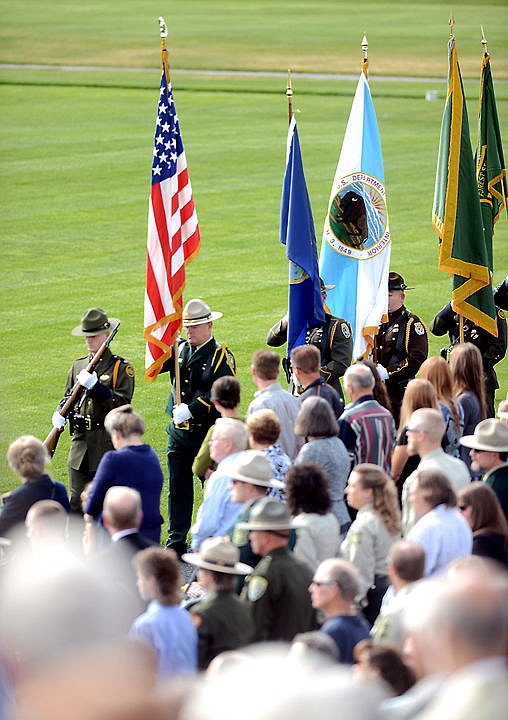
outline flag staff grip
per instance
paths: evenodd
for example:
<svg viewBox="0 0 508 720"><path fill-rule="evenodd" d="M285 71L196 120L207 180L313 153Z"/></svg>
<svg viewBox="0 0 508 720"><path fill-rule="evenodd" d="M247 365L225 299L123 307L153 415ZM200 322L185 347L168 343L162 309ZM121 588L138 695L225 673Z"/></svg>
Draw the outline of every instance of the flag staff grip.
<svg viewBox="0 0 508 720"><path fill-rule="evenodd" d="M292 70L288 69L288 77L287 81L286 94L288 101L288 108L289 124L291 123L293 112L292 101L293 95L292 82L291 71Z"/></svg>

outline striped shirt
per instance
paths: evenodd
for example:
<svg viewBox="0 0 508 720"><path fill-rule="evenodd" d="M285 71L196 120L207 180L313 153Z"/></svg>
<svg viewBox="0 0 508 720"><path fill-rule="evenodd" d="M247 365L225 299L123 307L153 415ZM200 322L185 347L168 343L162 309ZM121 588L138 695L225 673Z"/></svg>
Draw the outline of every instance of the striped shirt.
<svg viewBox="0 0 508 720"><path fill-rule="evenodd" d="M353 467L360 463L371 463L381 466L389 475L391 472L391 457L395 441L395 425L393 416L370 395L366 395L346 407L339 420L339 436L348 451Z"/></svg>

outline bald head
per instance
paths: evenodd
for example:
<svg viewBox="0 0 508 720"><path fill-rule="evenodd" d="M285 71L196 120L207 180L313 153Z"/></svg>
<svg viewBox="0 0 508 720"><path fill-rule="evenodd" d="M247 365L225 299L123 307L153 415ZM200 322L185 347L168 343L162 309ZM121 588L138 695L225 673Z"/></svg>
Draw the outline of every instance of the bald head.
<svg viewBox="0 0 508 720"><path fill-rule="evenodd" d="M114 486L109 489L105 496L103 508L103 521L109 532L112 534L121 530L134 529L139 529L142 521L142 512L141 497L139 492L132 488L121 486Z"/></svg>
<svg viewBox="0 0 508 720"><path fill-rule="evenodd" d="M412 413L408 426L410 434L414 436L418 445L430 446L435 448L440 447L446 426L441 411L430 408L420 408Z"/></svg>

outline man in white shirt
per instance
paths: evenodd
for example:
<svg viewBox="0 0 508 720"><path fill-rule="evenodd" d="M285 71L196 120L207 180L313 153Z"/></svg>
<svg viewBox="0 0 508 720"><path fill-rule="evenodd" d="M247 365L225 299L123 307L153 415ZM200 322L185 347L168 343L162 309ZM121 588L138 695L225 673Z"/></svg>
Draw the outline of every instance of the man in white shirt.
<svg viewBox="0 0 508 720"><path fill-rule="evenodd" d="M445 422L440 411L429 408L422 408L413 412L410 418L407 429L408 437L408 455L419 455L421 459L417 470L439 470L444 473L456 493L471 482L470 474L464 462L445 453L440 444L446 428ZM415 480L415 471L405 480L402 491L402 531L405 537L416 521L416 519L408 499L411 488Z"/></svg>

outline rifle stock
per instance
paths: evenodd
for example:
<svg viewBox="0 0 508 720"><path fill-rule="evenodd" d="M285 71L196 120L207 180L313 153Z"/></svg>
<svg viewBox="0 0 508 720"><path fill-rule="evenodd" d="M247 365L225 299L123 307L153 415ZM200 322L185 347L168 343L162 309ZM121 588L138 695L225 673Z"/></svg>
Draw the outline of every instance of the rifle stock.
<svg viewBox="0 0 508 720"><path fill-rule="evenodd" d="M73 408L86 390L80 383L76 381L70 393L67 397L63 405L59 408L59 412L62 417L67 418ZM120 323L117 323L109 335L90 361L86 368L87 372L91 373L100 360L106 350L117 333ZM53 428L43 442L51 458L54 455L59 439L66 426L62 428Z"/></svg>

